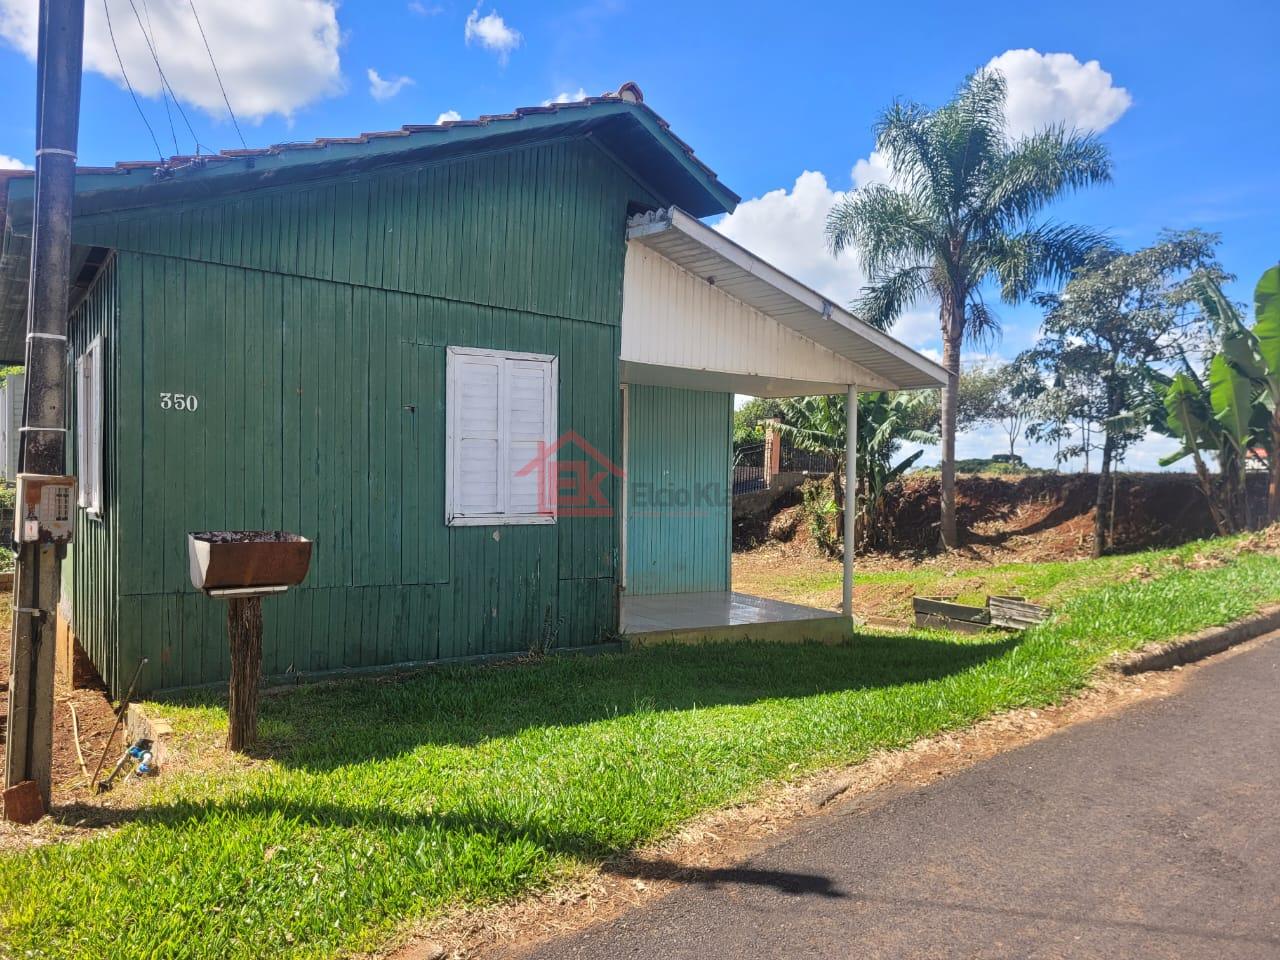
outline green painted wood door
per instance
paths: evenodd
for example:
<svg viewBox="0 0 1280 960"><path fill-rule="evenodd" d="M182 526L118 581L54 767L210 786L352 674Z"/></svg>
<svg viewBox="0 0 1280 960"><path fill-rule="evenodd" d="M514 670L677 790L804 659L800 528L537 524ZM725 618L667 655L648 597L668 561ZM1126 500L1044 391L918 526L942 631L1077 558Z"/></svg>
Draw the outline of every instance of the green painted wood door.
<svg viewBox="0 0 1280 960"><path fill-rule="evenodd" d="M732 394L639 385L628 386L626 585L629 594L644 595L729 590L731 557L730 496Z"/></svg>

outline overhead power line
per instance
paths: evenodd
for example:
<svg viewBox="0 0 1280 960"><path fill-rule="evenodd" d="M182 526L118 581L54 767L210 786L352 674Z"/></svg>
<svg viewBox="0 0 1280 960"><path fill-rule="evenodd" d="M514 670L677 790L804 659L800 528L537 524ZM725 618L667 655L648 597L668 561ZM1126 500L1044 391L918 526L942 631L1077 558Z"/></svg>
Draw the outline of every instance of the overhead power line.
<svg viewBox="0 0 1280 960"><path fill-rule="evenodd" d="M225 88L196 8L194 0L188 0L201 37L206 49L212 68L230 117L243 147L247 149L247 143L239 125L238 120L231 105Z"/></svg>
<svg viewBox="0 0 1280 960"><path fill-rule="evenodd" d="M152 140L160 160L164 161L164 154L159 145L158 139L142 108L136 93L128 77L115 37L109 9L108 0L103 0L103 5L110 38L120 71L135 106Z"/></svg>
<svg viewBox="0 0 1280 960"><path fill-rule="evenodd" d="M162 98L171 135L174 146L174 154L177 155L181 153L171 111L168 93L162 85ZM147 0L142 0L144 13L146 18L147 28L153 38L155 33L151 18Z"/></svg>
<svg viewBox="0 0 1280 960"><path fill-rule="evenodd" d="M135 0L129 0L137 22L162 82L162 86L167 88L196 146L197 156L202 146L184 109L171 84L168 80L161 65L156 49L143 24Z"/></svg>

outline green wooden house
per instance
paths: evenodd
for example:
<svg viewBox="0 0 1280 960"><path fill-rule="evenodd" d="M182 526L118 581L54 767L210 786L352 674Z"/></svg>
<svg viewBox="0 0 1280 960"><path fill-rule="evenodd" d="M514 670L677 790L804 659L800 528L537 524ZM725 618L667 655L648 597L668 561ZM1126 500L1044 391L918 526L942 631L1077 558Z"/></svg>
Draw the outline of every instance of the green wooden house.
<svg viewBox="0 0 1280 960"><path fill-rule="evenodd" d="M615 94L470 121L79 172L74 227L68 461L81 489L75 539L65 570L60 620L117 694L145 655L145 691L223 681L229 668L222 605L194 591L188 579L186 532L215 529L289 529L316 543L306 583L265 604L264 673L280 677L519 653L541 642L567 648L716 628L765 634L781 625L808 636L850 629L836 613L773 605L732 593L730 578L730 423L734 392L770 396L939 385L941 369L730 243L699 219L730 211L738 200L628 84ZM3 251L0 260L0 362L23 361L32 179L16 172L3 179Z"/></svg>

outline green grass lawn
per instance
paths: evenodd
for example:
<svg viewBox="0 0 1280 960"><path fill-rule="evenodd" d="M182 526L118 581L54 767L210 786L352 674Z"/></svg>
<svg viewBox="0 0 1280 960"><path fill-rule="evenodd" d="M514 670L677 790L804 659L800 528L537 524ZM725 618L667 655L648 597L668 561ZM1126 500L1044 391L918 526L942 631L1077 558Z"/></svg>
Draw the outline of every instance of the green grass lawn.
<svg viewBox="0 0 1280 960"><path fill-rule="evenodd" d="M1183 550L1025 571L1023 582L1057 590L1059 617L1019 637L993 635L965 638L940 634L866 635L842 646L741 644L654 648L621 655L557 658L527 665L439 670L399 678L307 686L264 698L262 763L203 765L198 773L172 773L148 787L147 801L117 828L84 843L55 845L0 856L0 955L55 957L317 957L372 947L404 923L456 906L512 896L662 836L695 814L751 795L764 784L962 725L1005 708L1046 704L1085 684L1098 662L1117 651L1238 618L1280 595L1280 558L1245 551L1219 566L1189 570L1170 559ZM188 752L225 731L225 714L216 700L155 708L172 719ZM1140 562L1158 576L1126 582L1116 574ZM1064 588L1068 576L1088 585L1075 592Z"/></svg>
<svg viewBox="0 0 1280 960"><path fill-rule="evenodd" d="M876 614L905 620L913 618L911 595L955 597L959 602L983 605L988 595L1019 595L1050 606L1092 587L1130 576L1136 568L1171 562L1171 558L1186 560L1205 548L1203 544L1191 544L1172 550L1112 556L1084 561L1079 559L1038 563L1011 563L989 566L946 567L926 564L900 569L859 569L856 574L858 589L871 594L880 593L875 605ZM741 589L792 602L822 605L829 597L838 603L843 575L839 561L826 561L797 566L777 575L761 574L756 563L746 572Z"/></svg>

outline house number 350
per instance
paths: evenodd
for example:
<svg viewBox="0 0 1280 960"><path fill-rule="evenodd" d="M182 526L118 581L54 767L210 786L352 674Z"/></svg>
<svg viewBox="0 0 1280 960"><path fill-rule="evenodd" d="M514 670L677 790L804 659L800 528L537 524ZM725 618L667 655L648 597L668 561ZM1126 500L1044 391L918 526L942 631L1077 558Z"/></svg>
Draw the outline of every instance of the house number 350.
<svg viewBox="0 0 1280 960"><path fill-rule="evenodd" d="M198 396L177 393L163 392L160 396L160 405L162 409L189 412L194 412L198 409L199 401Z"/></svg>

